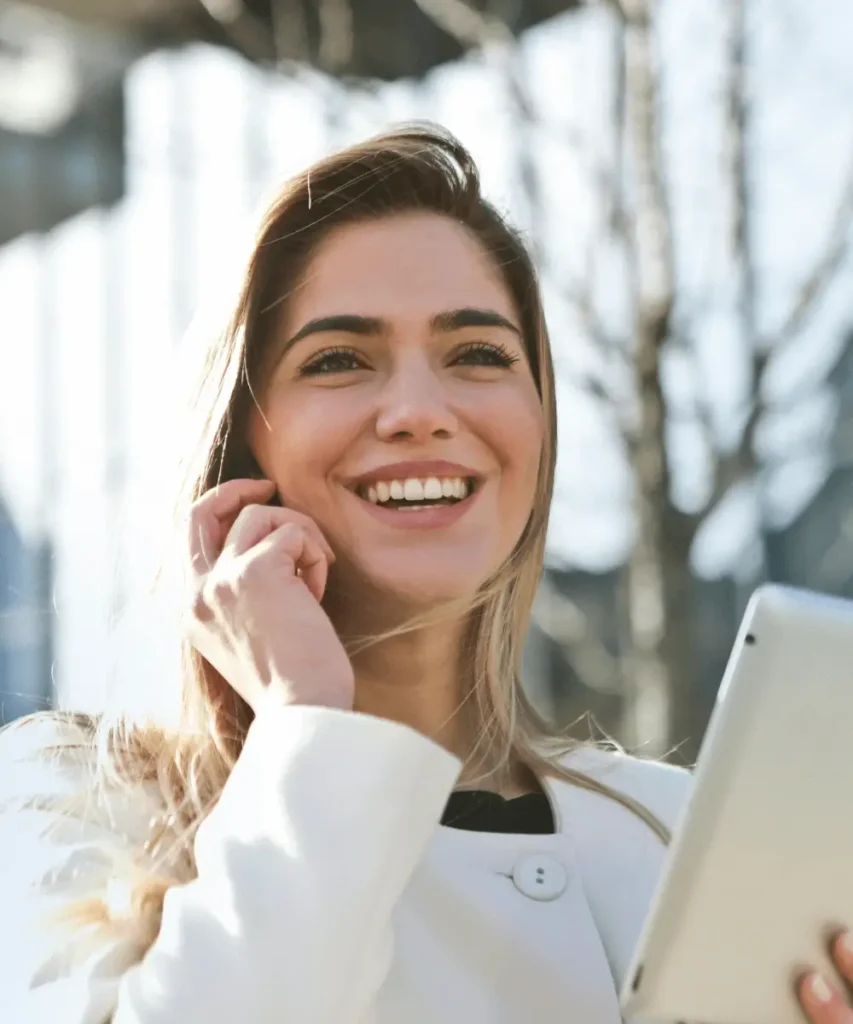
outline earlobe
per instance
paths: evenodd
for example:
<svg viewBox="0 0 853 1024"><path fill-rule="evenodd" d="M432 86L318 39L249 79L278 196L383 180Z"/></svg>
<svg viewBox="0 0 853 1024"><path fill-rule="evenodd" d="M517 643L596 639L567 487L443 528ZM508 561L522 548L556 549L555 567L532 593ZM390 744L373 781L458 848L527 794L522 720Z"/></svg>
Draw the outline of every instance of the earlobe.
<svg viewBox="0 0 853 1024"><path fill-rule="evenodd" d="M250 479L264 480L272 479L261 467L250 446L247 445L244 465L245 469L240 475ZM272 497L266 504L275 507L284 507L278 490L277 488Z"/></svg>

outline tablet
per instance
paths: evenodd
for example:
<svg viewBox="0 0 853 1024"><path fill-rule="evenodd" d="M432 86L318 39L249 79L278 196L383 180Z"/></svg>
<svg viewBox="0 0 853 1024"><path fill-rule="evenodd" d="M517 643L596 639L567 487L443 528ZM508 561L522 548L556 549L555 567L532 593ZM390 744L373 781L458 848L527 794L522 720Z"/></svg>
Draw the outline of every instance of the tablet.
<svg viewBox="0 0 853 1024"><path fill-rule="evenodd" d="M693 794L675 832L662 875L620 995L624 1018L698 1024L803 1024L805 1017L795 997L795 984L805 970L816 967L843 986L829 955L829 941L841 928L853 928L853 602L774 585L762 587L751 599L735 643L697 761Z"/></svg>

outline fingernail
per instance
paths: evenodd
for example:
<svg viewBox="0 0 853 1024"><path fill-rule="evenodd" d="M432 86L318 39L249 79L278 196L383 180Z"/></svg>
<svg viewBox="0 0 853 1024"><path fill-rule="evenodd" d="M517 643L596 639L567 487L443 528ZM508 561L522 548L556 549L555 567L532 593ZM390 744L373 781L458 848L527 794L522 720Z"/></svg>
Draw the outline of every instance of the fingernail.
<svg viewBox="0 0 853 1024"><path fill-rule="evenodd" d="M825 978L819 974L813 974L809 981L809 986L810 994L816 1003L822 1004L826 1004L832 1001L834 996L833 990Z"/></svg>

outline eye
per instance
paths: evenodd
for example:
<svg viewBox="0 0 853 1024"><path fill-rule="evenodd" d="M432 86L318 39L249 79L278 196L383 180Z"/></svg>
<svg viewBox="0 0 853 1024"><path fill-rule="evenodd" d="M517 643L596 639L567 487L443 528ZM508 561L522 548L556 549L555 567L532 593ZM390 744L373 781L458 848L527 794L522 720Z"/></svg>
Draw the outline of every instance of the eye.
<svg viewBox="0 0 853 1024"><path fill-rule="evenodd" d="M461 347L454 356L453 365L460 365L487 366L508 368L519 361L520 357L510 351L503 345L498 343L472 342Z"/></svg>
<svg viewBox="0 0 853 1024"><path fill-rule="evenodd" d="M341 347L326 350L318 354L299 369L300 376L308 376L341 373L364 368L364 362L359 353L352 349Z"/></svg>

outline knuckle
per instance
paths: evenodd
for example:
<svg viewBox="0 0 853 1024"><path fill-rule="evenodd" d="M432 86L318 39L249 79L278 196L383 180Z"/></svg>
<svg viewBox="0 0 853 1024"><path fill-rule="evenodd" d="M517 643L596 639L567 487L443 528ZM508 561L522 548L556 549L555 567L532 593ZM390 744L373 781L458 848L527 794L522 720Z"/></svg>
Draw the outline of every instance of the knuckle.
<svg viewBox="0 0 853 1024"><path fill-rule="evenodd" d="M316 531L319 529L313 519L304 513L291 509L283 509L285 521L305 531Z"/></svg>
<svg viewBox="0 0 853 1024"><path fill-rule="evenodd" d="M193 517L203 512L215 501L219 493L217 486L209 489L197 497L190 505L190 516Z"/></svg>
<svg viewBox="0 0 853 1024"><path fill-rule="evenodd" d="M254 550L247 553L240 561L236 569L234 584L235 589L242 589L253 584L265 571L264 566L265 560L262 552Z"/></svg>
<svg viewBox="0 0 853 1024"><path fill-rule="evenodd" d="M213 572L192 591L189 616L197 623L205 624L217 618L218 614L232 604L236 590L236 586L238 573L225 573L220 569Z"/></svg>
<svg viewBox="0 0 853 1024"><path fill-rule="evenodd" d="M270 578L270 567L275 565L281 561L287 562L286 548L271 544L266 544L261 547L257 547L252 549L240 558L235 568L235 574L234 585L235 591L243 592L247 590L264 589L268 585Z"/></svg>
<svg viewBox="0 0 853 1024"><path fill-rule="evenodd" d="M242 574L239 569L232 574L220 573L208 582L208 602L213 609L227 607L231 602L239 586Z"/></svg>
<svg viewBox="0 0 853 1024"><path fill-rule="evenodd" d="M286 556L291 559L295 558L308 547L312 545L310 536L303 527L291 523L279 528L272 537L272 547L277 554Z"/></svg>
<svg viewBox="0 0 853 1024"><path fill-rule="evenodd" d="M234 521L234 525L244 525L251 522L257 516L259 511L264 507L257 504L247 504L240 509Z"/></svg>
<svg viewBox="0 0 853 1024"><path fill-rule="evenodd" d="M278 541L290 541L301 538L305 531L303 526L296 522L288 521L281 524L274 532L275 539Z"/></svg>
<svg viewBox="0 0 853 1024"><path fill-rule="evenodd" d="M209 622L215 615L209 599L207 586L203 583L193 589L190 595L189 606L185 617L188 627Z"/></svg>

